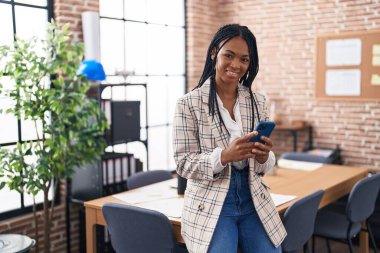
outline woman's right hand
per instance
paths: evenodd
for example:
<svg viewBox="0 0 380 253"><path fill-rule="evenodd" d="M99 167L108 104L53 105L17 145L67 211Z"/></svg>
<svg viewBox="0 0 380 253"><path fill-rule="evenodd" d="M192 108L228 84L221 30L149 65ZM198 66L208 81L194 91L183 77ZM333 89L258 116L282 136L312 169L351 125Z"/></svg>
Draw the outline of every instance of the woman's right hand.
<svg viewBox="0 0 380 253"><path fill-rule="evenodd" d="M257 131L253 131L253 132L241 137L234 140L230 143L228 147L221 152L221 162L223 166L230 162L237 161L245 160L251 158L255 158L255 154L252 154L252 150L254 147L254 142L249 142L250 139L258 134Z"/></svg>

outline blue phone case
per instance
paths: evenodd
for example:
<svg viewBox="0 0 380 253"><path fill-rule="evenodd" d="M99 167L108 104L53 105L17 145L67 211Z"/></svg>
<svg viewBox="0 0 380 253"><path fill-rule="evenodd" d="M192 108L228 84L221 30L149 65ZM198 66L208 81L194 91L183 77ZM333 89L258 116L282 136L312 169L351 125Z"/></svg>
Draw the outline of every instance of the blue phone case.
<svg viewBox="0 0 380 253"><path fill-rule="evenodd" d="M250 139L251 142L259 142L264 144L264 141L261 140L261 136L269 137L275 127L275 123L273 122L264 122L262 121L256 126L255 131L259 132L258 133L258 135Z"/></svg>

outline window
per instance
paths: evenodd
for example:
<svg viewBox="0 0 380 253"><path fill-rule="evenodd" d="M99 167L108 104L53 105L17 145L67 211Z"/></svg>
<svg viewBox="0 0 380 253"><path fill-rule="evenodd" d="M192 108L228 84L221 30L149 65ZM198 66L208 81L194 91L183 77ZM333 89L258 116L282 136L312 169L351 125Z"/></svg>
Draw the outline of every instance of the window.
<svg viewBox="0 0 380 253"><path fill-rule="evenodd" d="M35 35L44 39L48 20L53 17L53 10L52 1L44 0L36 0L32 1L24 0L20 0L8 1L0 0L0 45L10 45L13 41L15 35L23 39L28 39ZM16 142L22 142L30 140L37 140L37 135L32 127L30 127L32 123L28 121L20 120L10 115L3 112L0 116L0 146L8 148L13 148ZM11 191L6 187L0 190L0 199L8 203L5 205L0 205L0 219L8 218L22 213L29 212L33 203L31 196L20 194L15 191ZM6 109L15 105L10 99L0 96L0 109ZM39 204L43 201L43 197L41 193L36 200ZM5 83L5 87L12 84L5 79L1 80Z"/></svg>
<svg viewBox="0 0 380 253"><path fill-rule="evenodd" d="M144 86L134 86L126 88L117 87L121 92L115 92L116 87L110 92L103 93L104 98L116 100L141 100L140 112L141 122L141 139L147 141L149 158L148 162L150 170L159 169L174 170L175 166L173 158L171 135L171 129L174 116L175 104L178 98L184 94L186 89L185 80L185 0L118 0L112 1L100 0L100 29L101 61L105 69L107 76L106 82L114 84L123 83L146 83L146 92ZM145 169L147 168L145 145L140 142L133 142L119 147L114 147L114 150L123 149L132 154L143 161Z"/></svg>

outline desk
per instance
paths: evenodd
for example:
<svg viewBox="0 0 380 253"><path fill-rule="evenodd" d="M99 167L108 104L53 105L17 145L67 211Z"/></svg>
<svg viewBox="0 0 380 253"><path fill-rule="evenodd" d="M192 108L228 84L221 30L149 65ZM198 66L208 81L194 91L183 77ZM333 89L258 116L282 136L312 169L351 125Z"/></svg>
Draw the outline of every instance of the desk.
<svg viewBox="0 0 380 253"><path fill-rule="evenodd" d="M312 140L312 128L310 125L300 124L293 124L291 125L276 125L275 130L276 131L290 131L292 135L293 139L293 151L296 152L297 150L297 132L300 131L308 129L308 149L311 149L313 145Z"/></svg>
<svg viewBox="0 0 380 253"><path fill-rule="evenodd" d="M265 176L264 181L268 183L274 193L297 195L297 199L277 207L277 210L282 216L285 211L294 201L311 193L318 189L323 189L325 193L321 201L320 208L338 199L351 191L352 186L359 180L367 176L368 171L365 169L352 167L333 165L325 165L319 169L312 171L302 171L296 170L278 169L276 176ZM87 253L91 253L96 252L95 224L106 225L101 209L104 203L110 202L126 204L126 203L112 196L110 196L86 202L85 201L86 217L86 237ZM166 181L133 190L136 191L151 193L163 188L169 188L176 179ZM178 218L169 218L172 223L175 237L178 242L183 242L180 232L181 220ZM361 252L365 253L369 252L368 245L368 235L365 233L360 235L360 240ZM176 191L176 189L171 190Z"/></svg>

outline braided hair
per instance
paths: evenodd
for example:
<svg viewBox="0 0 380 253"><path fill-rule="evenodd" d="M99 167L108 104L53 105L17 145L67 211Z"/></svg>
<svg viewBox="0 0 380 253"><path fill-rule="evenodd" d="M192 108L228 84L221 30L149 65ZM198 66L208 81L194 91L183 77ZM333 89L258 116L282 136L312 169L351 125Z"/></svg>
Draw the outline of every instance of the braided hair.
<svg viewBox="0 0 380 253"><path fill-rule="evenodd" d="M220 113L219 107L217 101L215 76L216 72L215 68L217 55L223 46L230 40L235 37L240 37L245 40L248 46L250 63L249 64L248 70L239 81L242 85L248 88L250 94L252 110L254 117L255 106L259 121L260 121L256 100L251 90L252 84L259 70L259 61L256 40L252 32L248 28L247 26L242 26L238 24L228 24L219 29L214 36L210 44L207 52L205 64L203 72L198 84L194 89L201 87L205 82L206 80L210 79L210 90L208 103L209 109L209 113L213 118L215 115L215 110L216 108L217 115L224 127L225 125ZM211 57L213 50L215 50L215 54L214 61ZM254 128L254 120L252 120L251 133Z"/></svg>

